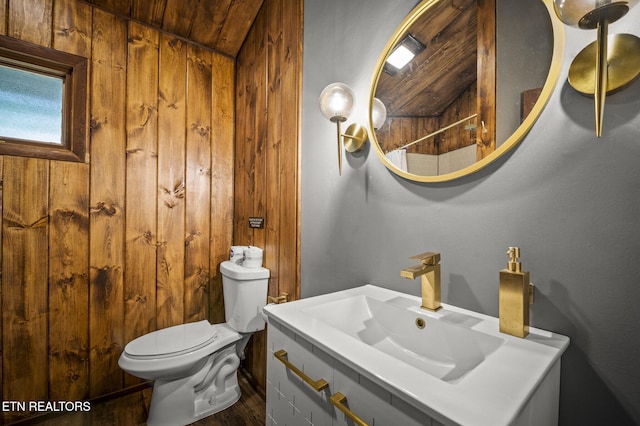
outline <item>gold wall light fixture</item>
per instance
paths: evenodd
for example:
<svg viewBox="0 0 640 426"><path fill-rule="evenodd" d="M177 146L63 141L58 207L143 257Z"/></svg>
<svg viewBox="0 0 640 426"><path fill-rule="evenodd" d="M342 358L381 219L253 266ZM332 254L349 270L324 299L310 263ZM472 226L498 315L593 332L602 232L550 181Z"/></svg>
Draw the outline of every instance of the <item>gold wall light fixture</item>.
<svg viewBox="0 0 640 426"><path fill-rule="evenodd" d="M337 141L339 174L341 175L342 165L342 155L343 147L348 152L355 152L359 151L368 139L368 134L365 127L356 123L349 125L343 134L340 125L347 120L353 109L355 99L353 92L349 86L343 83L332 83L325 87L321 93L319 99L321 112L329 120L337 124Z"/></svg>
<svg viewBox="0 0 640 426"><path fill-rule="evenodd" d="M601 137L606 95L622 89L631 83L640 73L640 38L630 34L619 34L608 37L608 25L616 21L626 15L630 8L637 4L640 0L627 0L623 1L605 0L554 0L554 9L560 20L567 25L577 27L581 29L597 29L597 40L586 47L577 55L570 66L568 80L571 86L580 93L590 96L594 96L595 110L595 122L596 136Z"/></svg>

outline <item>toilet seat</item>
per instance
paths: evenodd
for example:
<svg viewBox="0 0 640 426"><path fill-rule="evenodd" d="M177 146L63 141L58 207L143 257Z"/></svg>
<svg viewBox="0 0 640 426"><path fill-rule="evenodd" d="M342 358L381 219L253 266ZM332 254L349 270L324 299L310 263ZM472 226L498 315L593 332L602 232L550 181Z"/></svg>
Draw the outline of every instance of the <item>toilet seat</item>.
<svg viewBox="0 0 640 426"><path fill-rule="evenodd" d="M218 338L222 331L218 325L211 325L206 319L202 321L178 325L154 331L139 337L133 340L126 345L124 351L128 357L139 359L153 359L174 357L197 350L212 343Z"/></svg>

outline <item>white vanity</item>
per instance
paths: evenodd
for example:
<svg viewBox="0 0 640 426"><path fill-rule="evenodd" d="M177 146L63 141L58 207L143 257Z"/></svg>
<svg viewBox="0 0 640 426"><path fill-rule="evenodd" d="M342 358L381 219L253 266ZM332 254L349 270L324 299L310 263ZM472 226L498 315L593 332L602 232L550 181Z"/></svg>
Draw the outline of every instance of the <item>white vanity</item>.
<svg viewBox="0 0 640 426"><path fill-rule="evenodd" d="M498 319L445 304L440 311L430 312L420 308L420 298L371 285L263 308L268 320L267 389L267 424L295 426L318 425L477 425L557 425L560 378L560 357L570 342L567 337L531 327L528 336L522 339L498 332Z"/></svg>

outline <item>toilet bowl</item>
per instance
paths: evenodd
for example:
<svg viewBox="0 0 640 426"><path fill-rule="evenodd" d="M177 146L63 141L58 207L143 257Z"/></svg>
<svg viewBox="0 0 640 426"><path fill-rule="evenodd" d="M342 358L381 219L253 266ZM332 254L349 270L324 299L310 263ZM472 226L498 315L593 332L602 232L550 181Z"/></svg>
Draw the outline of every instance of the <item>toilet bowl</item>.
<svg viewBox="0 0 640 426"><path fill-rule="evenodd" d="M186 425L225 409L234 404L240 397L240 390L237 379L237 370L244 355L244 349L251 335L256 331L264 329L265 323L262 317L262 308L266 304L269 270L261 267L246 268L242 265L226 261L219 266L223 277L223 293L225 305L225 324L211 324L206 320L165 328L140 336L127 344L119 360L119 366L128 373L141 378L154 381L147 425Z"/></svg>

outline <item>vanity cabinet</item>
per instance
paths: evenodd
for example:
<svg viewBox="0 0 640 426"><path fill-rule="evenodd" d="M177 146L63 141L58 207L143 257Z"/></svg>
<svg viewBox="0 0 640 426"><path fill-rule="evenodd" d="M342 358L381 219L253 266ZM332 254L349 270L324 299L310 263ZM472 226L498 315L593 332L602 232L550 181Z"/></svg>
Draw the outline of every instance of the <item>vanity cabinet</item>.
<svg viewBox="0 0 640 426"><path fill-rule="evenodd" d="M266 391L267 405L266 422L268 426L306 426L353 425L366 424L372 426L396 425L411 426L441 426L441 424L419 410L400 399L343 363L331 356L302 336L270 317L268 328L267 380ZM342 405L364 423L359 423L346 415L337 406L343 395ZM281 359L287 361L287 366Z"/></svg>
<svg viewBox="0 0 640 426"><path fill-rule="evenodd" d="M525 339L498 332L500 319L446 304L436 313L420 309L421 298L370 285L265 307L263 311L268 319L267 424L296 426L317 425L398 425L533 426L558 424L561 357L570 342L566 336L532 327Z"/></svg>

